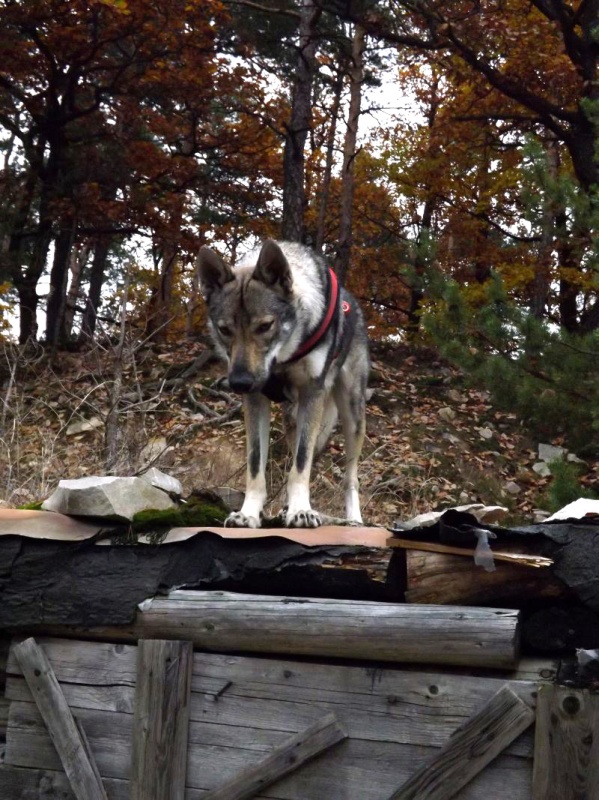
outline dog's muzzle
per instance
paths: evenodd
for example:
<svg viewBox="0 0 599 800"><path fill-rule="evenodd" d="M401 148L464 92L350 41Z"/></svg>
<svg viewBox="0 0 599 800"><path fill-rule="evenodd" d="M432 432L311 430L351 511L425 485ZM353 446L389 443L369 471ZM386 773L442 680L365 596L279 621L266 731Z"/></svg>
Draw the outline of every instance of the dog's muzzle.
<svg viewBox="0 0 599 800"><path fill-rule="evenodd" d="M230 388L234 391L240 393L248 393L256 389L256 384L255 377L249 372L245 370L235 370L229 374L228 381Z"/></svg>

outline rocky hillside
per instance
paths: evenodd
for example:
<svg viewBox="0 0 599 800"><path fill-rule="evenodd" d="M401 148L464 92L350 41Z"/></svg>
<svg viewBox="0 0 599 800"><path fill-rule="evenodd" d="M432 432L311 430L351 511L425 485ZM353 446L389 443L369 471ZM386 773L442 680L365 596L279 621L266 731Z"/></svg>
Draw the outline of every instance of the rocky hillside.
<svg viewBox="0 0 599 800"><path fill-rule="evenodd" d="M215 487L243 490L245 463L244 434L238 398L228 393L217 380L225 371L202 342L157 348L129 346L119 358L109 343L81 353L60 353L51 359L42 351L25 353L8 346L3 353L0 423L0 481L3 503L16 507L48 497L60 478L74 478L95 474L135 474L152 464L180 479L186 491ZM531 521L536 509L547 507L552 479L538 457L538 446L515 416L495 410L486 391L468 388L461 374L428 349L386 345L374 349L367 431L361 476L365 520L385 525L436 508L472 502L507 505L515 521ZM342 515L342 440L337 433L315 467L313 494L315 507L332 515ZM280 410L273 420L273 459L269 479L273 513L282 505L288 456ZM599 484L599 462L579 464L582 487Z"/></svg>

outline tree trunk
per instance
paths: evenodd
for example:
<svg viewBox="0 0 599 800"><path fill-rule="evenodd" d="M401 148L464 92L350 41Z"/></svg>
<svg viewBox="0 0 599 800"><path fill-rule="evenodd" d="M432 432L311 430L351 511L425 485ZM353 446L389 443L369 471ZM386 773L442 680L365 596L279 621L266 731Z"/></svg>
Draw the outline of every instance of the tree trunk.
<svg viewBox="0 0 599 800"><path fill-rule="evenodd" d="M153 288L148 307L148 317L145 329L145 335L152 338L154 342L166 342L168 325L172 317L172 307L174 280L178 249L175 243L169 242L164 246L159 265L159 271L156 277L157 285Z"/></svg>
<svg viewBox="0 0 599 800"><path fill-rule="evenodd" d="M559 165L559 151L557 141L553 137L545 144L546 169L549 186L545 190L545 201L541 223L542 228L539 257L535 265L535 273L532 286L531 307L531 313L536 319L541 319L545 316L549 302L556 221L556 199L552 195L551 185L555 182L558 175Z"/></svg>
<svg viewBox="0 0 599 800"><path fill-rule="evenodd" d="M68 278L69 265L77 221L75 215L70 225L62 228L55 241L54 257L50 277L50 289L47 302L46 319L46 344L54 347L63 345L62 336L64 329L64 319L66 304L66 293Z"/></svg>
<svg viewBox="0 0 599 800"><path fill-rule="evenodd" d="M406 329L409 336L417 335L420 327L420 311L424 297L424 277L428 265L433 215L438 202L438 197L433 186L429 185L420 221L413 268L413 273L410 280L410 293ZM428 109L427 120L429 132L428 155L435 156L437 147L432 136L440 101L438 97L439 77L435 74L431 90L431 100Z"/></svg>
<svg viewBox="0 0 599 800"><path fill-rule="evenodd" d="M80 343L89 341L94 338L98 310L101 302L101 292L104 280L106 263L112 240L111 236L101 236L96 243L93 258L90 275L90 282L88 295L82 319L81 330L79 338Z"/></svg>
<svg viewBox="0 0 599 800"><path fill-rule="evenodd" d="M20 280L17 287L17 291L19 300L19 343L22 344L35 340L37 336L37 308L38 304L37 285L37 281L30 281L25 278Z"/></svg>
<svg viewBox="0 0 599 800"><path fill-rule="evenodd" d="M64 341L68 341L72 334L74 318L77 308L77 302L80 292L84 268L88 258L90 249L87 243L71 253L70 263L69 267L71 275L71 279L67 297L64 318L64 329L62 334Z"/></svg>
<svg viewBox="0 0 599 800"><path fill-rule="evenodd" d="M335 149L335 142L343 82L343 75L340 68L333 86L333 101L329 116L330 120L328 134L327 134L325 167L320 188L320 201L315 242L315 248L317 252L322 253L325 237L326 214L329 197Z"/></svg>
<svg viewBox="0 0 599 800"><path fill-rule="evenodd" d="M349 71L350 83L350 102L347 126L344 144L344 154L342 172L342 183L338 250L335 262L335 270L341 283L345 283L349 268L352 242L352 217L355 181L355 161L358 126L361 107L361 93L364 74L364 62L363 55L365 47L365 31L361 25L356 25L352 42L352 63Z"/></svg>
<svg viewBox="0 0 599 800"><path fill-rule="evenodd" d="M286 130L284 154L284 164L283 207L281 233L284 239L292 241L303 241L305 232L304 221L306 202L304 179L304 147L312 119L312 89L314 72L316 68L316 43L315 28L322 11L316 7L314 0L302 0L300 12L299 47L299 58L292 95L292 103L291 118Z"/></svg>
<svg viewBox="0 0 599 800"><path fill-rule="evenodd" d="M578 329L578 308L577 301L580 291L578 281L571 279L579 274L582 278L581 266L582 262L579 244L580 237L585 234L577 232L575 221L572 229L568 230L566 209L561 209L556 218L556 247L558 255L558 264L560 276L558 301L560 326L570 333L576 333Z"/></svg>
<svg viewBox="0 0 599 800"><path fill-rule="evenodd" d="M437 200L435 195L429 194L425 202L420 223L413 273L410 282L410 292L407 318L406 331L410 337L418 334L420 327L420 311L424 297L424 278L428 262L428 249L430 240L432 219Z"/></svg>

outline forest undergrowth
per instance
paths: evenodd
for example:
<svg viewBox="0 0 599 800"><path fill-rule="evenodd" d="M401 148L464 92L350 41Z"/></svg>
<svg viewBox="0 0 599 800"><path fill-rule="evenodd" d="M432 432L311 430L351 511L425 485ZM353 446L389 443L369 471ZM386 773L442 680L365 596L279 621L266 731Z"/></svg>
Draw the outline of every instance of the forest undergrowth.
<svg viewBox="0 0 599 800"><path fill-rule="evenodd" d="M224 365L216 361L204 342L175 345L126 347L117 353L109 342L81 352L48 355L47 351L6 345L1 352L0 459L0 499L5 507L20 507L41 501L53 491L59 480L106 474L136 475L153 465L181 480L186 495L193 491L226 487L242 492L245 478L245 442L239 398L223 387ZM538 444L515 414L494 408L487 390L469 386L464 375L429 347L391 343L374 345L366 439L360 470L364 522L388 526L427 511L470 503L506 506L513 521L531 523L537 509L551 506L553 476L540 476L532 467L538 460ZM343 441L337 430L314 468L312 486L313 507L332 516L342 516ZM271 514L282 508L289 459L281 412L274 409L268 478ZM599 461L576 462L576 479L570 493L583 493L599 483ZM549 444L562 444L558 436Z"/></svg>

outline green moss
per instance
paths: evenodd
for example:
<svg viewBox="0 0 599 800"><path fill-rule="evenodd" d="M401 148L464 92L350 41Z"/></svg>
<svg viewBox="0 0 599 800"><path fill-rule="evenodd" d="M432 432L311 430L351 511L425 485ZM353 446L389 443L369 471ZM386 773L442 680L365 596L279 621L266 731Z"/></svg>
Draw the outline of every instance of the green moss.
<svg viewBox="0 0 599 800"><path fill-rule="evenodd" d="M39 500L22 505L18 506L18 510L42 510L42 506L43 500Z"/></svg>
<svg viewBox="0 0 599 800"><path fill-rule="evenodd" d="M141 535L148 535L152 541L160 542L172 527L221 527L228 512L222 505L192 497L189 501L173 509L163 510L148 510L140 512L134 516L130 530L135 539Z"/></svg>

